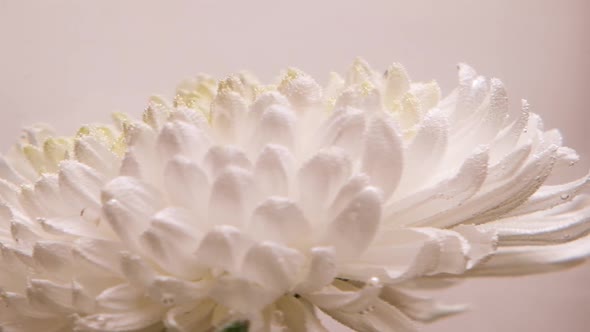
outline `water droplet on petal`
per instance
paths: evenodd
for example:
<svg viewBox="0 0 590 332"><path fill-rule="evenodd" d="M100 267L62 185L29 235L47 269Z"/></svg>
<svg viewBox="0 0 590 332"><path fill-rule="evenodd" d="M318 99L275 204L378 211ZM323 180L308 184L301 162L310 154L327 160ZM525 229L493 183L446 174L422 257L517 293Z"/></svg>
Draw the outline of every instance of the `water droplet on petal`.
<svg viewBox="0 0 590 332"><path fill-rule="evenodd" d="M166 294L162 296L161 301L164 306L170 306L174 305L175 301L174 297L171 295Z"/></svg>
<svg viewBox="0 0 590 332"><path fill-rule="evenodd" d="M570 194L563 194L559 197L563 200L566 200L570 198Z"/></svg>
<svg viewBox="0 0 590 332"><path fill-rule="evenodd" d="M371 277L368 282L368 284L372 286L376 286L380 285L381 281L378 277Z"/></svg>
<svg viewBox="0 0 590 332"><path fill-rule="evenodd" d="M359 310L359 314L364 315L369 313L375 310L375 306L373 305L371 305L366 308L360 311Z"/></svg>
<svg viewBox="0 0 590 332"><path fill-rule="evenodd" d="M100 316L96 317L96 322L97 322L99 326L104 326L106 325L106 321L105 318L99 315Z"/></svg>

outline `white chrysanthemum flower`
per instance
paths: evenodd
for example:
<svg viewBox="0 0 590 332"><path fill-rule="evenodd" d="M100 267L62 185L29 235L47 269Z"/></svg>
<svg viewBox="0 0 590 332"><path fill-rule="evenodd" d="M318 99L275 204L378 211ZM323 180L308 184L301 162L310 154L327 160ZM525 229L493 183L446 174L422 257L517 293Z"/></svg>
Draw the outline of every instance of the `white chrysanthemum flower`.
<svg viewBox="0 0 590 332"><path fill-rule="evenodd" d="M394 65L383 75L372 70L361 60L356 61L344 80L335 74L323 90L310 76L290 68L277 86L264 86L248 75L235 75L218 82L204 75L180 85L173 103L154 96L141 122L117 114L113 126L84 126L75 138L57 138L42 125L26 130L21 143L0 161L0 288L0 330L5 332L72 331L211 331L229 326L256 331L327 331L318 317L319 311L358 331L413 331L413 321L430 321L462 310L413 295L412 290L446 286L456 279L475 276L527 274L552 270L581 262L590 252L590 199L578 193L587 182L587 177L561 185L542 185L550 175L566 169L578 159L574 151L563 146L557 130L544 131L540 118L523 103L522 112L509 113L506 92L500 80L478 76L469 66L459 66L459 87L443 100L437 83L411 83L402 66Z"/></svg>

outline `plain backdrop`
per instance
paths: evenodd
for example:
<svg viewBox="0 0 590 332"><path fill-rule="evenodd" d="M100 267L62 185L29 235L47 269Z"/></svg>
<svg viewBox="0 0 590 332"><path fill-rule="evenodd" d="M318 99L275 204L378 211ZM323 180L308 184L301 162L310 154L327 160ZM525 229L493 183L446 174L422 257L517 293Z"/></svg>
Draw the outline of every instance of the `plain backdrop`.
<svg viewBox="0 0 590 332"><path fill-rule="evenodd" d="M501 78L508 87L512 106L517 107L521 98L528 99L534 112L541 113L547 127L561 127L567 144L584 156L574 173L580 174L589 167L590 146L587 142L590 65L590 0L403 1L282 1L278 0L260 1L60 1L0 0L0 146L5 149L16 140L21 126L37 122L50 123L63 134L70 134L82 123L107 121L111 112L121 110L138 116L143 109L148 96L154 93L171 94L178 81L199 72L207 72L219 77L243 69L249 69L264 80L272 80L285 66L296 66L325 82L329 70L344 71L355 56L363 56L377 68L385 69L390 62L402 62L415 80L436 79L447 93L455 85L457 62L467 62L483 73ZM424 331L585 332L590 330L590 264L563 273L512 279L485 279L468 282L437 295L452 301L472 304L471 312L425 327Z"/></svg>

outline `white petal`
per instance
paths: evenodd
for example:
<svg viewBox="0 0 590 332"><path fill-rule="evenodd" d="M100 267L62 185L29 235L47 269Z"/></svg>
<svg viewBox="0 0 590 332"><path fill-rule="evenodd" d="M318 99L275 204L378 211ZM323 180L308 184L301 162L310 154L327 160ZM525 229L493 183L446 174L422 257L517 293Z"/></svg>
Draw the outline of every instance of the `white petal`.
<svg viewBox="0 0 590 332"><path fill-rule="evenodd" d="M111 229L117 236L122 243L133 249L139 248L138 239L139 235L147 228L149 218L146 216L138 215L132 210L125 206L117 200L112 199L103 204L103 215Z"/></svg>
<svg viewBox="0 0 590 332"><path fill-rule="evenodd" d="M381 332L385 331L408 332L415 332L417 329L411 320L407 317L398 309L380 300L376 301L372 310L366 313L358 313L354 314L342 312L335 310L326 311L327 314L344 325L349 327L359 332Z"/></svg>
<svg viewBox="0 0 590 332"><path fill-rule="evenodd" d="M288 106L289 104L288 100L286 99L284 95L276 91L268 91L259 95L250 108L250 111L248 115L248 118L251 123L254 123L259 120L262 115L267 108L273 105L277 105Z"/></svg>
<svg viewBox="0 0 590 332"><path fill-rule="evenodd" d="M47 311L42 308L38 308L33 306L26 297L20 294L10 292L6 292L2 291L1 294L3 303L7 305L9 309L11 309L24 316L29 318L29 320L41 319L48 318L53 318L57 315L52 311Z"/></svg>
<svg viewBox="0 0 590 332"><path fill-rule="evenodd" d="M463 64L459 64L458 68L459 80L460 84L458 92L457 100L455 109L452 115L454 122L460 123L458 120L467 118L470 113L476 110L479 105L483 102L487 94L489 88L487 80L481 76L477 76L477 74L470 66Z"/></svg>
<svg viewBox="0 0 590 332"><path fill-rule="evenodd" d="M105 239L109 237L109 233L105 232L94 224L85 220L79 216L73 216L75 217L51 218L46 219L42 218L38 218L37 221L42 226L43 230L51 234L58 235L65 235L75 237L85 237Z"/></svg>
<svg viewBox="0 0 590 332"><path fill-rule="evenodd" d="M60 164L59 185L64 199L74 205L71 207L79 211L85 208L98 212L100 204L100 190L106 179L95 170L88 166L75 161L65 161Z"/></svg>
<svg viewBox="0 0 590 332"><path fill-rule="evenodd" d="M199 234L190 226L191 215L181 210L172 208L168 208L158 213L152 220L151 225L148 230L143 233L140 238L141 244L158 264L170 273L191 280L202 274L202 270L198 265L192 254L195 251L198 244Z"/></svg>
<svg viewBox="0 0 590 332"><path fill-rule="evenodd" d="M2 326L5 332L37 331L52 332L65 332L71 330L71 323L66 319L61 318L59 317L39 318L41 319L30 318L23 322L20 321L16 322L7 322Z"/></svg>
<svg viewBox="0 0 590 332"><path fill-rule="evenodd" d="M368 81L372 83L376 78L376 74L367 61L359 57L356 57L353 62L346 74L346 84L348 85L361 84Z"/></svg>
<svg viewBox="0 0 590 332"><path fill-rule="evenodd" d="M331 283L336 277L338 273L334 251L332 247L315 247L310 250L310 259L307 273L302 282L298 284L295 290L298 293L309 293L320 290Z"/></svg>
<svg viewBox="0 0 590 332"><path fill-rule="evenodd" d="M209 331L213 328L211 325L211 319L215 306L214 302L210 301L204 301L196 304L190 304L182 306L178 306L171 309L167 312L164 321L167 328L172 332L205 332Z"/></svg>
<svg viewBox="0 0 590 332"><path fill-rule="evenodd" d="M158 96L150 96L148 103L148 107L144 111L142 118L143 122L149 125L156 130L160 129L163 125L168 119L170 115L170 108L172 108L169 102L162 97Z"/></svg>
<svg viewBox="0 0 590 332"><path fill-rule="evenodd" d="M492 148L492 156L494 160L498 157L502 157L511 151L517 143L519 139L523 134L529 120L529 105L526 100L522 100L522 108L521 112L516 120L509 126L505 132L501 133L495 142Z"/></svg>
<svg viewBox="0 0 590 332"><path fill-rule="evenodd" d="M412 225L421 224L420 220L425 219L444 211L449 210L459 205L477 193L486 178L488 155L486 150L478 149L471 157L467 159L459 170L457 174L448 180L444 180L434 185L397 202L392 202L387 210L387 214L392 220L391 222L407 224Z"/></svg>
<svg viewBox="0 0 590 332"><path fill-rule="evenodd" d="M14 248L16 247L2 243L0 246L0 250L2 262L2 267L15 275L26 275L30 269L35 269L37 267L32 255L28 249ZM15 278L7 278L3 276L5 280L4 281L8 288L11 284L23 286L27 280L19 280ZM23 288L17 286L15 289Z"/></svg>
<svg viewBox="0 0 590 332"><path fill-rule="evenodd" d="M123 252L120 256L120 262L121 270L131 285L140 289L144 288L147 289L152 285L156 278L156 273L154 269L146 263L144 259L136 255L131 254L127 252Z"/></svg>
<svg viewBox="0 0 590 332"><path fill-rule="evenodd" d="M137 237L147 228L150 218L164 203L159 192L154 188L134 178L128 177L118 177L107 184L102 191L103 213L112 228L123 241L131 246L137 246Z"/></svg>
<svg viewBox="0 0 590 332"><path fill-rule="evenodd" d="M369 185L369 178L364 174L360 173L352 176L340 189L330 207L330 215L332 218L337 216L350 202L353 198Z"/></svg>
<svg viewBox="0 0 590 332"><path fill-rule="evenodd" d="M356 158L360 153L362 145L362 138L365 128L366 117L363 111L347 107L343 110L334 113L330 119L326 123L325 128L322 128L319 133L322 147L335 146L345 150L351 156Z"/></svg>
<svg viewBox="0 0 590 332"><path fill-rule="evenodd" d="M31 305L36 308L44 311L62 314L66 314L72 311L72 288L69 286L62 286L48 280L32 279L27 290L27 297Z"/></svg>
<svg viewBox="0 0 590 332"><path fill-rule="evenodd" d="M580 160L580 156L578 155L576 151L571 148L562 146L557 150L557 159L555 169L562 170L566 170L570 167L574 165Z"/></svg>
<svg viewBox="0 0 590 332"><path fill-rule="evenodd" d="M509 180L496 185L493 189L488 190L467 201L457 208L445 211L437 215L420 222L425 225L441 227L447 227L455 225L462 222L481 223L494 219L520 205L541 186L544 181L549 174L553 164L556 147L552 146L547 149L533 159Z"/></svg>
<svg viewBox="0 0 590 332"><path fill-rule="evenodd" d="M289 71L279 86L278 91L288 98L290 103L299 110L304 110L309 107L317 105L320 102L322 93L321 88L312 77L300 71L293 69L289 69Z"/></svg>
<svg viewBox="0 0 590 332"><path fill-rule="evenodd" d="M478 228L473 225L460 225L452 229L460 234L469 244L467 255L469 259L467 266L468 269L470 269L491 256L496 250L498 243L498 238L496 230L486 230Z"/></svg>
<svg viewBox="0 0 590 332"><path fill-rule="evenodd" d="M196 244L191 243L202 237L202 230L198 228L200 225L194 218L190 211L182 208L169 207L160 211L151 218L151 229L152 229L172 237L178 240L179 245L188 246L195 250Z"/></svg>
<svg viewBox="0 0 590 332"><path fill-rule="evenodd" d="M561 205L549 211L501 219L497 221L479 226L481 230L497 232L499 239L500 245L533 245L552 244L571 241L587 234L590 230L590 201L587 195L577 197L572 202Z"/></svg>
<svg viewBox="0 0 590 332"><path fill-rule="evenodd" d="M255 283L243 279L239 279L231 277L221 277L217 279L217 283L212 287L210 296L213 300L226 307L242 313L256 313L263 309L276 300L282 293L265 288Z"/></svg>
<svg viewBox="0 0 590 332"><path fill-rule="evenodd" d="M388 69L386 73L385 82L385 93L384 97L385 101L388 106L394 102L399 99L409 90L410 86L410 81L407 73L405 69L401 64L396 63L391 65Z"/></svg>
<svg viewBox="0 0 590 332"><path fill-rule="evenodd" d="M504 123L506 119L508 111L508 100L505 88L502 82L495 78L490 79L490 93L487 101L489 109L482 122L481 127L475 130L476 134L479 139L479 144L487 143L497 135L499 130Z"/></svg>
<svg viewBox="0 0 590 332"><path fill-rule="evenodd" d="M346 282L337 280L334 284L338 286L331 286L322 290L323 291L302 295L307 299L323 310L336 310L349 313L356 313L368 309L379 297L381 290L381 285L369 285L369 284L362 288L357 288Z"/></svg>
<svg viewBox="0 0 590 332"><path fill-rule="evenodd" d="M237 132L239 124L246 113L247 108L246 101L237 93L229 89L218 89L220 90L211 105L211 125L217 135L219 140L225 143L233 142L237 137L239 133Z"/></svg>
<svg viewBox="0 0 590 332"><path fill-rule="evenodd" d="M120 242L86 238L81 238L75 241L75 247L73 250L73 254L78 262L85 262L87 266L96 271L106 271L109 273L116 275L122 275L118 262L120 253L124 248Z"/></svg>
<svg viewBox="0 0 590 332"><path fill-rule="evenodd" d="M486 184L495 184L508 179L520 170L520 168L524 165L532 150L532 144L525 144L509 153L503 158L489 168L487 177L486 178Z"/></svg>
<svg viewBox="0 0 590 332"><path fill-rule="evenodd" d="M467 308L462 305L448 305L442 304L430 298L423 297L412 295L389 286L383 288L380 298L399 309L406 315L412 319L422 322L432 322L436 320L463 312Z"/></svg>
<svg viewBox="0 0 590 332"><path fill-rule="evenodd" d="M163 205L163 201L161 195L157 189L138 179L131 177L120 176L114 179L105 185L103 189L101 198L103 203L113 200L118 200L126 207L140 215L150 215Z"/></svg>
<svg viewBox="0 0 590 332"><path fill-rule="evenodd" d="M33 251L33 258L37 264L45 270L51 273L55 273L61 278L68 276L69 272L72 272L72 263L73 259L72 252L72 247L71 245L58 242L40 241L35 244ZM62 276L59 275L61 272Z"/></svg>
<svg viewBox="0 0 590 332"><path fill-rule="evenodd" d="M77 160L95 169L104 174L113 175L115 171L119 168L120 163L119 159L104 143L99 141L96 137L90 136L84 136L75 140L74 149L75 156Z"/></svg>
<svg viewBox="0 0 590 332"><path fill-rule="evenodd" d="M264 240L268 240L291 245L301 244L306 242L311 231L311 227L309 223L305 218L302 212L296 204L288 199L274 196L267 199L263 202L254 210L250 223L250 228L254 236Z"/></svg>
<svg viewBox="0 0 590 332"><path fill-rule="evenodd" d="M246 155L245 155L243 151L235 147L229 146L214 146L209 149L204 158L203 162L203 166L211 178L215 178L231 166L242 168L246 170L250 170L252 166Z"/></svg>
<svg viewBox="0 0 590 332"><path fill-rule="evenodd" d="M146 177L154 175L157 173L157 166L158 166L155 146L156 146L157 133L154 129L141 122L136 122L131 125L125 127L125 134L127 145L127 151L133 151L133 156L136 160L138 165L141 165L141 172L142 176Z"/></svg>
<svg viewBox="0 0 590 332"><path fill-rule="evenodd" d="M366 137L362 159L362 171L369 175L371 184L383 190L385 201L394 192L400 180L403 168L403 150L401 137L398 134L391 119L384 115L382 116L376 116L372 118L365 133Z"/></svg>
<svg viewBox="0 0 590 332"><path fill-rule="evenodd" d="M149 290L149 295L155 300L160 302L163 306L170 307L187 304L192 304L201 300L207 297L213 281L208 280L193 282L166 276L160 276L155 279Z"/></svg>
<svg viewBox="0 0 590 332"><path fill-rule="evenodd" d="M3 178L0 178L0 201L4 202L11 205L12 206L19 206L18 197L18 187L9 182Z"/></svg>
<svg viewBox="0 0 590 332"><path fill-rule="evenodd" d="M522 275L555 271L582 263L590 256L590 235L577 240L562 244L541 246L524 246L504 247L498 248L497 252L488 260L484 263L477 266L471 270L470 275L481 276L507 276Z"/></svg>
<svg viewBox="0 0 590 332"><path fill-rule="evenodd" d="M293 287L301 271L305 259L303 255L296 250L273 243L269 242L263 242L263 243L255 245L249 250L244 259L242 267L242 272L244 277L263 286L279 291L287 291Z"/></svg>
<svg viewBox="0 0 590 332"><path fill-rule="evenodd" d="M142 169L140 163L138 159L135 155L136 153L133 148L134 147L129 147L123 158L121 165L120 172L120 176L126 176L138 178L142 178Z"/></svg>
<svg viewBox="0 0 590 332"><path fill-rule="evenodd" d="M335 72L330 72L329 76L328 81L325 86L323 91L323 95L325 100L334 100L342 91L345 85L345 80L341 77L339 73Z"/></svg>
<svg viewBox="0 0 590 332"><path fill-rule="evenodd" d="M171 111L169 121L178 122L176 121L188 123L204 131L208 135L210 134L208 129L209 129L208 121L203 113L193 108L187 108L177 107Z"/></svg>
<svg viewBox="0 0 590 332"><path fill-rule="evenodd" d="M545 131L544 132L541 128L539 131L540 135L540 142L539 146L542 150L543 149L547 148L553 145L557 146L558 148L562 146L563 144L563 137L561 133L558 129L552 129Z"/></svg>
<svg viewBox="0 0 590 332"><path fill-rule="evenodd" d="M10 224L10 230L12 237L16 243L20 244L23 248L32 248L35 244L35 243L41 239L40 232L37 227L33 227L29 223L25 223L21 221L12 220Z"/></svg>
<svg viewBox="0 0 590 332"><path fill-rule="evenodd" d="M441 229L421 227L422 228L404 228L381 233L376 245L366 251L364 261L386 269L386 278L397 279L405 279L428 275L433 275L441 273L460 274L464 272L468 263L469 243L457 232ZM375 276L381 277L381 273Z"/></svg>
<svg viewBox="0 0 590 332"><path fill-rule="evenodd" d="M299 202L307 217L311 220L320 217L327 204L331 201L343 183L350 176L352 168L351 162L347 155L340 149L332 148L328 150L323 150L319 152L302 166L298 173L299 187Z"/></svg>
<svg viewBox="0 0 590 332"><path fill-rule="evenodd" d="M572 182L558 185L547 186L543 186L525 202L520 206L510 212L508 216L520 215L549 209L561 204L568 202L572 199L582 190L587 186L590 181L590 175L585 175L585 176Z"/></svg>
<svg viewBox="0 0 590 332"><path fill-rule="evenodd" d="M208 267L224 269L228 271L235 271L241 262L246 250L250 247L251 243L237 228L227 225L217 225L204 236L195 254L198 263Z"/></svg>
<svg viewBox="0 0 590 332"><path fill-rule="evenodd" d="M19 203L22 207L25 213L30 217L34 219L35 218L47 215L48 212L38 199L33 187L29 185L24 185L20 187L19 199Z"/></svg>
<svg viewBox="0 0 590 332"><path fill-rule="evenodd" d="M284 147L277 145L267 145L262 150L256 162L254 169L254 178L263 196L278 195L286 196L289 192L289 175L291 174L294 161L290 151Z"/></svg>
<svg viewBox="0 0 590 332"><path fill-rule="evenodd" d="M85 314L89 314L96 311L96 305L97 307L95 296L89 290L74 280L72 283L72 304L76 311L81 312Z"/></svg>
<svg viewBox="0 0 590 332"><path fill-rule="evenodd" d="M209 202L209 214L208 218L209 222L219 225L242 225L253 207L253 205L257 199L257 194L255 184L251 173L242 169L233 167L225 170L216 178L212 186L211 194Z"/></svg>
<svg viewBox="0 0 590 332"><path fill-rule="evenodd" d="M292 110L284 106L272 105L265 110L260 119L257 126L254 130L251 142L252 151L257 151L267 144L275 144L284 146L293 149L295 145L296 117Z"/></svg>
<svg viewBox="0 0 590 332"><path fill-rule="evenodd" d="M404 174L401 180L400 187L402 194L405 188L411 190L419 186L436 174L435 169L446 152L448 141L448 136L449 126L446 113L438 109L434 109L427 113L424 119L420 124L415 137L407 148L404 157Z"/></svg>
<svg viewBox="0 0 590 332"><path fill-rule="evenodd" d="M32 227L36 227L35 223L25 214L25 212L18 208L8 205L5 203L0 203L0 220L7 224L13 221L17 221L28 225ZM7 231L6 227L2 227L3 231Z"/></svg>
<svg viewBox="0 0 590 332"><path fill-rule="evenodd" d="M325 233L325 243L332 245L336 248L337 255L341 257L358 256L367 248L374 238L379 226L381 219L381 196L378 190L372 187L368 187L356 195L349 204L331 223Z"/></svg>
<svg viewBox="0 0 590 332"><path fill-rule="evenodd" d="M12 166L9 162L7 162L6 158L2 156L0 156L0 178L5 179L8 181L12 182L14 184L19 184L23 183L27 181L25 177L21 176Z"/></svg>
<svg viewBox="0 0 590 332"><path fill-rule="evenodd" d="M45 211L47 211L48 215L61 215L70 213L72 211L70 204L66 204L62 197L58 183L58 176L54 174L43 174L35 184L35 196L39 204L44 207Z"/></svg>
<svg viewBox="0 0 590 332"><path fill-rule="evenodd" d="M416 82L412 83L410 87L410 93L416 97L419 101L421 109L425 111L429 110L435 107L439 104L441 97L441 89L435 80L426 83Z"/></svg>
<svg viewBox="0 0 590 332"><path fill-rule="evenodd" d="M436 265L427 273L431 275L442 273L455 274L460 275L466 270L468 262L468 255L470 247L468 242L457 232L432 228L416 228L415 231L425 234L432 240L429 241L436 243L439 247L439 252L435 259L437 260Z"/></svg>
<svg viewBox="0 0 590 332"><path fill-rule="evenodd" d="M76 331L85 332L116 332L120 331L133 332L157 332L161 331L163 327L161 322L161 318L163 311L160 307L148 306L147 307L135 308L124 313L101 313L88 316L81 318L76 321Z"/></svg>
<svg viewBox="0 0 590 332"><path fill-rule="evenodd" d="M197 127L186 122L177 121L175 122L169 122L165 124L160 133L157 142L159 154L165 161L176 155L180 154L194 160L200 160L206 151L210 144L208 137Z"/></svg>
<svg viewBox="0 0 590 332"><path fill-rule="evenodd" d="M435 270L439 265L439 260L441 252L441 248L437 238L433 238L423 233L410 229L399 229L389 232L381 232L375 244L368 249L359 263L349 263L340 267L340 275L347 276L356 280L367 280L372 277L377 277L385 281L394 281L407 280L417 277L426 275Z"/></svg>
<svg viewBox="0 0 590 332"><path fill-rule="evenodd" d="M145 299L145 292L127 283L125 283L103 290L96 298L98 306L103 309L117 311L127 311L132 310L138 306L140 306L142 301Z"/></svg>
<svg viewBox="0 0 590 332"><path fill-rule="evenodd" d="M173 203L183 207L197 211L203 214L208 199L209 187L209 181L206 175L197 164L184 157L176 156L166 165L164 176L164 184L167 190L168 195Z"/></svg>
<svg viewBox="0 0 590 332"><path fill-rule="evenodd" d="M377 112L383 109L381 94L380 90L377 89L375 85L367 81L366 82L351 85L344 89L335 102L334 110L340 110L350 108L359 109L369 113Z"/></svg>
<svg viewBox="0 0 590 332"><path fill-rule="evenodd" d="M322 323L317 316L313 306L307 301L288 296L283 296L276 304L278 309L282 311L284 316L284 322L289 331L294 332L329 332L322 324Z"/></svg>

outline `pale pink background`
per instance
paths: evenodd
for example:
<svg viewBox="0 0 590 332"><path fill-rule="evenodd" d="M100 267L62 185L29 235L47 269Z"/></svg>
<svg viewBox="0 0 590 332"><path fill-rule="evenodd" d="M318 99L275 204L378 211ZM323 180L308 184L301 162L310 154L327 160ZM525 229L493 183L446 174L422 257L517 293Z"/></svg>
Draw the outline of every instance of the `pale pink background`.
<svg viewBox="0 0 590 332"><path fill-rule="evenodd" d="M155 93L171 94L178 80L201 71L221 76L240 69L250 69L266 80L273 79L281 68L294 64L324 81L329 70L343 71L355 56L362 55L377 68L384 68L392 61L402 62L416 80L436 78L447 93L455 82L455 64L460 61L468 62L482 72L505 80L515 107L521 97L527 97L534 111L543 115L547 127L561 127L567 143L584 155L578 174L590 165L590 145L586 141L590 76L590 2L586 0L464 1L286 1L45 1L0 0L0 145L4 150L18 134L20 126L34 122L48 122L64 133L70 133L81 123L107 120L111 111L122 110L139 116L148 95ZM590 264L564 273L507 280L479 280L466 283L442 294L446 299L473 303L472 312L426 327L424 331L468 331L491 332L554 331L581 332L590 331Z"/></svg>

